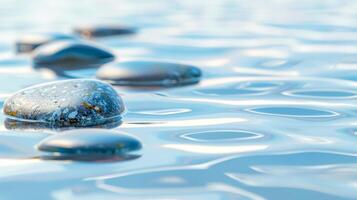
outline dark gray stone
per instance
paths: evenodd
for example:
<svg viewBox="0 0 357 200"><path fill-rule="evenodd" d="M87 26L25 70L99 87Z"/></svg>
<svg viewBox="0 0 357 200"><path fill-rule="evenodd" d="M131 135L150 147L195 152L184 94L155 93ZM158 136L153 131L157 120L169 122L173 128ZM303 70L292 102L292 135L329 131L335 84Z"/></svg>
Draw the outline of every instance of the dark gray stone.
<svg viewBox="0 0 357 200"><path fill-rule="evenodd" d="M36 33L38 34L33 34L25 35L20 38L16 41L16 52L21 53L31 52L32 51L38 47L42 45L46 44L50 42L66 40L74 40L78 39L77 37L70 35L59 33Z"/></svg>
<svg viewBox="0 0 357 200"><path fill-rule="evenodd" d="M52 127L78 127L95 126L99 124L103 124L115 120L120 120L120 115L124 110L124 106L122 100L116 92L110 85L100 81L87 79L75 79L73 80L57 81L38 85L24 89L14 94L5 101L3 109L5 114L18 120L23 120L27 121L48 123Z"/></svg>
<svg viewBox="0 0 357 200"><path fill-rule="evenodd" d="M96 129L79 129L75 130L65 131L48 137L43 140L36 145L37 149L42 151L55 153L66 154L108 154L123 154L141 149L142 146L139 140L133 137L123 133L110 130Z"/></svg>
<svg viewBox="0 0 357 200"><path fill-rule="evenodd" d="M108 64L101 67L97 72L96 76L100 79L107 81L113 84L125 86L164 86L166 87L182 85L193 84L199 82L201 75L201 70L198 68L193 66L180 64L172 63L149 61L128 61L112 64Z"/></svg>
<svg viewBox="0 0 357 200"><path fill-rule="evenodd" d="M48 44L43 45L35 50L33 59L34 65L61 66L70 66L74 67L77 66L100 65L114 60L115 56L111 53L103 48L91 43L86 42L74 41L60 41L58 42L52 42Z"/></svg>
<svg viewBox="0 0 357 200"><path fill-rule="evenodd" d="M103 37L121 35L128 35L136 33L136 29L131 27L123 26L88 26L84 27L79 27L74 29L74 31L75 33L87 38L99 37Z"/></svg>

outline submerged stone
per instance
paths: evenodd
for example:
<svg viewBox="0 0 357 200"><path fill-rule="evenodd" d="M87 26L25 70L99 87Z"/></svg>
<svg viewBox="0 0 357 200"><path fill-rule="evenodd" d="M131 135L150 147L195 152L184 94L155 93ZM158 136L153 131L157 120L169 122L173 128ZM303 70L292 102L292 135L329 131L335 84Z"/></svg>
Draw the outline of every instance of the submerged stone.
<svg viewBox="0 0 357 200"><path fill-rule="evenodd" d="M113 84L125 86L168 86L166 87L174 86L192 84L199 82L201 75L201 70L198 68L193 66L181 64L163 62L147 61L128 61L114 64L110 64L102 66L97 72L96 76L100 79L107 81Z"/></svg>
<svg viewBox="0 0 357 200"><path fill-rule="evenodd" d="M134 28L125 26L89 26L85 27L79 27L74 29L74 32L78 34L88 38L97 37L103 37L119 35L126 35L133 34L137 31Z"/></svg>
<svg viewBox="0 0 357 200"><path fill-rule="evenodd" d="M61 66L79 66L98 65L106 63L114 60L115 56L111 53L103 48L91 43L86 42L72 41L60 41L58 42L53 42L42 46L36 49L33 59L34 65Z"/></svg>
<svg viewBox="0 0 357 200"><path fill-rule="evenodd" d="M75 40L78 38L77 37L70 35L59 33L37 33L39 34L34 34L26 35L18 39L16 43L16 52L21 53L30 52L42 45L46 44L50 42L66 40Z"/></svg>
<svg viewBox="0 0 357 200"><path fill-rule="evenodd" d="M123 133L110 130L96 129L81 129L75 130L65 131L61 133L46 138L36 145L37 149L48 152L64 154L119 154L123 154L141 149L142 146L139 140L133 137Z"/></svg>
<svg viewBox="0 0 357 200"><path fill-rule="evenodd" d="M74 80L69 80L52 82L33 86L22 90L14 94L5 101L3 110L5 114L17 120L46 123L51 127L79 127L94 126L121 119L120 115L124 110L124 106L122 100L116 92L110 85L100 81L85 79L76 79Z"/></svg>

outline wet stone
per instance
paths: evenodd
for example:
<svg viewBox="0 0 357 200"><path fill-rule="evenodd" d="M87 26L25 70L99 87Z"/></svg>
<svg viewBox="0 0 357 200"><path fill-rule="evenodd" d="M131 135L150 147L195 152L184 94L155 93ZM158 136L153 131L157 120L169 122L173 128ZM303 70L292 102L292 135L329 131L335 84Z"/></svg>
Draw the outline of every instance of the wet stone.
<svg viewBox="0 0 357 200"><path fill-rule="evenodd" d="M41 151L70 155L75 154L123 154L141 149L142 146L139 140L132 136L123 133L110 130L96 129L78 129L76 130L65 131L61 133L47 137L36 145L37 149Z"/></svg>
<svg viewBox="0 0 357 200"><path fill-rule="evenodd" d="M74 40L78 39L77 37L70 35L59 33L40 33L36 34L32 34L23 36L17 40L16 44L16 52L21 53L31 52L32 51L38 47L45 44L56 41L69 40Z"/></svg>
<svg viewBox="0 0 357 200"><path fill-rule="evenodd" d="M76 79L74 80L69 80L52 82L33 86L22 90L14 94L5 101L3 109L4 113L11 118L25 121L47 123L49 127L80 127L95 126L100 124L104 124L108 122L113 123L113 120L120 120L120 115L124 110L124 106L122 100L116 92L110 85L100 81L88 79Z"/></svg>
<svg viewBox="0 0 357 200"><path fill-rule="evenodd" d="M185 85L197 83L199 82L201 75L201 70L198 68L193 66L180 64L172 63L149 61L129 61L112 64L108 64L101 67L97 72L96 76L100 79L110 82L112 84L126 86L145 86L143 87L162 86L169 87L174 86Z"/></svg>
<svg viewBox="0 0 357 200"><path fill-rule="evenodd" d="M88 26L84 27L79 27L74 29L74 31L75 33L87 38L99 37L103 37L121 35L128 35L136 33L136 29L132 27L122 26Z"/></svg>
<svg viewBox="0 0 357 200"><path fill-rule="evenodd" d="M94 44L88 42L70 41L61 41L57 42L53 42L42 46L37 49L34 53L33 61L35 66L73 66L71 67L79 66L83 66L100 65L109 62L114 61L115 57L112 53L105 49Z"/></svg>

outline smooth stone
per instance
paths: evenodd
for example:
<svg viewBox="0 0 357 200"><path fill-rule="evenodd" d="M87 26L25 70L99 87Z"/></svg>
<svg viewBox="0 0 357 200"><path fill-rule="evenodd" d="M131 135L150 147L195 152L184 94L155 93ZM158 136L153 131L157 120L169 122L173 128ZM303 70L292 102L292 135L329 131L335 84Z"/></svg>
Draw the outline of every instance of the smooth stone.
<svg viewBox="0 0 357 200"><path fill-rule="evenodd" d="M100 65L114 60L115 56L110 52L104 48L98 46L94 44L88 42L72 41L61 41L57 42L52 42L48 44L43 45L35 50L33 59L34 65L61 66L70 66L74 67L77 66Z"/></svg>
<svg viewBox="0 0 357 200"><path fill-rule="evenodd" d="M166 86L166 87L182 85L193 84L199 82L201 75L201 70L198 68L193 66L180 64L163 62L147 61L129 61L112 64L108 64L103 66L98 70L96 74L97 78L110 82L112 84L126 86L142 86L147 87L156 86Z"/></svg>
<svg viewBox="0 0 357 200"><path fill-rule="evenodd" d="M48 152L64 154L123 154L141 149L142 146L139 140L129 135L123 133L110 130L96 129L79 129L75 130L65 131L55 135L50 136L39 142L36 146L38 150Z"/></svg>
<svg viewBox="0 0 357 200"><path fill-rule="evenodd" d="M45 122L52 127L79 127L94 126L121 119L120 115L124 110L123 102L115 90L108 84L100 81L88 79L72 79L74 80L57 81L33 86L19 91L14 94L7 99L4 104L3 110L6 115L17 120L22 120L34 122Z"/></svg>
<svg viewBox="0 0 357 200"><path fill-rule="evenodd" d="M75 33L87 38L99 37L103 37L119 35L127 35L136 33L136 29L131 27L123 26L82 26L84 27L79 27L74 29L74 31Z"/></svg>
<svg viewBox="0 0 357 200"><path fill-rule="evenodd" d="M78 39L77 37L70 35L59 33L37 33L39 34L34 34L26 35L20 38L16 41L16 52L21 53L31 52L32 51L38 47L42 45L46 44L50 42L66 40L74 40Z"/></svg>

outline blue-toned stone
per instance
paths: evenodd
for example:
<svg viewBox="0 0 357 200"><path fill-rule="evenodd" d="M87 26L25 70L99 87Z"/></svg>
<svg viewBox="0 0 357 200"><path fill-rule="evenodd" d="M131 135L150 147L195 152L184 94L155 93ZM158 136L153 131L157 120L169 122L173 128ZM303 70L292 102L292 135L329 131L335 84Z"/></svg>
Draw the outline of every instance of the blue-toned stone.
<svg viewBox="0 0 357 200"><path fill-rule="evenodd" d="M42 45L46 44L50 42L66 40L74 40L78 39L78 38L74 36L61 33L36 33L38 34L33 34L25 35L20 38L16 41L16 52L21 53L31 52L32 51L38 47Z"/></svg>
<svg viewBox="0 0 357 200"><path fill-rule="evenodd" d="M6 115L16 119L34 122L48 123L52 127L81 127L94 126L107 123L108 121L113 122L113 120L120 120L120 115L124 110L124 106L122 100L113 88L108 84L100 81L88 79L72 79L74 80L57 81L33 86L22 90L14 94L5 101L3 110Z"/></svg>
<svg viewBox="0 0 357 200"><path fill-rule="evenodd" d="M121 35L128 35L136 33L136 29L132 27L124 26L82 26L84 27L79 27L74 29L74 31L75 33L87 38L102 37L112 36Z"/></svg>
<svg viewBox="0 0 357 200"><path fill-rule="evenodd" d="M141 149L142 146L139 140L134 137L124 133L110 130L96 129L78 129L76 130L64 131L64 132L54 135L48 137L43 140L36 145L37 149L42 151L56 153L73 155L72 154L80 155L85 154L123 154Z"/></svg>
<svg viewBox="0 0 357 200"><path fill-rule="evenodd" d="M33 61L35 65L60 66L77 66L100 65L112 61L116 58L112 53L105 49L94 44L88 42L72 41L60 41L58 42L53 42L42 46L36 49L34 53Z"/></svg>
<svg viewBox="0 0 357 200"><path fill-rule="evenodd" d="M128 61L126 62L121 62L113 64L108 64L101 67L97 72L96 76L100 79L110 82L112 84L126 86L166 86L166 87L182 85L193 84L199 82L201 75L201 70L198 68L193 66L181 64L163 62L147 61Z"/></svg>

